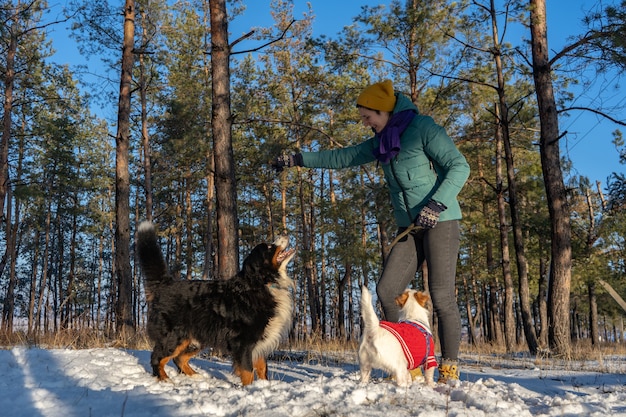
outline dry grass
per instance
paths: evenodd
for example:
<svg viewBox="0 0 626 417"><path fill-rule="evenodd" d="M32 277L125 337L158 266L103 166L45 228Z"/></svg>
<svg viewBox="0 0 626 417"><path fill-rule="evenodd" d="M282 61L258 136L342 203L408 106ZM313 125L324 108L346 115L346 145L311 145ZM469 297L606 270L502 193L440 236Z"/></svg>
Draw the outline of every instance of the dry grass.
<svg viewBox="0 0 626 417"><path fill-rule="evenodd" d="M602 343L598 346L592 346L591 341L587 339L572 342L571 351L569 357L560 359L577 360L595 360L601 357L609 355L626 356L626 343ZM471 345L465 344L461 346L461 352L469 354L478 355L515 356L523 357L524 356L529 357L527 345L519 345L513 353L507 353L504 345L500 345L491 343L484 343L477 345ZM550 358L554 358L558 356L548 354L547 350L541 350L537 357Z"/></svg>
<svg viewBox="0 0 626 417"><path fill-rule="evenodd" d="M626 343L604 343L598 346L592 346L589 340L574 341L568 358L559 357L543 351L534 356L530 355L526 346L520 344L515 352L507 353L504 345L492 344L481 344L476 346L465 344L461 346L460 358L464 365L487 365L495 368L516 366L527 367L537 367L541 369L549 369L554 368L576 370L584 369L602 372L613 372L607 359L613 357L626 358ZM304 340L284 342L275 359L293 359L307 363L317 363L321 365L329 365L345 362L357 363L358 341L324 340L319 337L310 337Z"/></svg>
<svg viewBox="0 0 626 417"><path fill-rule="evenodd" d="M151 344L144 332L139 332L127 338L119 338L111 337L100 331L89 329L76 330L68 329L54 332L29 334L22 332L15 332L8 334L5 332L0 332L0 346L7 348L19 346L46 348L83 349L91 348L114 347L143 350L151 349Z"/></svg>
<svg viewBox="0 0 626 417"><path fill-rule="evenodd" d="M589 340L573 341L568 356L550 354L549 350L541 350L536 356L531 356L526 346L519 346L515 352L507 353L503 346L488 344L473 346L466 345L462 347L460 356L464 366L488 366L496 369L501 368L537 368L541 370L554 370L606 372L608 373L621 372L622 366L616 367L616 363L621 363L626 356L626 344L612 343L603 343L598 346L592 346Z"/></svg>
<svg viewBox="0 0 626 417"><path fill-rule="evenodd" d="M561 368L578 369L589 366L597 370L610 372L604 362L611 357L626 357L626 343L604 343L598 346L592 346L589 340L574 341L569 358L557 357L544 352L531 357L523 345L519 346L516 352L507 353L503 345L493 344L481 344L474 347L464 343L461 347L461 359L469 365L473 363L498 367L511 365L511 361L520 363L521 366L536 366L545 369L557 366ZM143 330L125 338L110 336L103 332L90 329L82 330L65 330L43 334L29 335L23 332L0 333L0 348L8 348L19 346L46 348L81 349L110 347L141 350L151 350L152 344ZM274 356L275 359L289 359L323 365L331 365L348 362L356 363L356 353L358 349L358 340L346 341L334 339L328 339L314 335L302 340L290 340L284 342Z"/></svg>
<svg viewBox="0 0 626 417"><path fill-rule="evenodd" d="M303 340L292 340L284 342L281 346L281 352L278 356L289 356L292 360L295 356L300 360L306 363L316 363L322 365L331 365L348 362L356 363L356 353L358 349L358 341L347 341L335 339L324 339L317 335L313 335Z"/></svg>

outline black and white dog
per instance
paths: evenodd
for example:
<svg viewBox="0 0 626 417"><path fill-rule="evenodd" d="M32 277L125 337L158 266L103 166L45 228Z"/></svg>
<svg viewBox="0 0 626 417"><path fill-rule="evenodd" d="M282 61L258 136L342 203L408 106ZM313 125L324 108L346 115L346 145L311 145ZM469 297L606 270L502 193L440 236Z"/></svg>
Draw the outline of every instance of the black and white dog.
<svg viewBox="0 0 626 417"><path fill-rule="evenodd" d="M174 281L169 273L157 240L156 230L150 222L142 222L138 228L137 247L140 264L145 277L145 289L148 302L148 312L147 333L155 345L150 359L153 373L159 380L168 380L164 367L172 359L179 371L187 375L196 374L187 362L205 347L213 347L232 355L234 372L239 376L243 385L253 383L255 371L259 379L267 379L267 368L266 359L288 333L292 322L293 302L291 289L295 286L285 270L295 254L295 249L287 249L289 238L282 236L271 244L262 243L256 246L245 259L241 272L227 280L200 281Z"/></svg>

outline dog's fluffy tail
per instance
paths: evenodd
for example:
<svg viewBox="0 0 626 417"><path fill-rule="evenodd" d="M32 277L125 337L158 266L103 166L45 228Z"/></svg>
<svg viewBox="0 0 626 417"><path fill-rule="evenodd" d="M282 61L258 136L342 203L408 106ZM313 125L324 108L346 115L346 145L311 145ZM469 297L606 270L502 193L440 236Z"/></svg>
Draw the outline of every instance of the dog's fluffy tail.
<svg viewBox="0 0 626 417"><path fill-rule="evenodd" d="M141 268L145 277L147 298L150 300L154 286L160 283L172 281L172 279L168 272L167 266L164 260L160 247L158 243L156 230L154 226L151 222L145 221L139 225L137 233L137 252Z"/></svg>
<svg viewBox="0 0 626 417"><path fill-rule="evenodd" d="M372 304L372 298L371 294L369 290L366 286L362 286L361 303L361 314L363 319L364 325L364 333L367 334L367 333L371 334L372 331L379 326L379 320L375 312L374 308Z"/></svg>

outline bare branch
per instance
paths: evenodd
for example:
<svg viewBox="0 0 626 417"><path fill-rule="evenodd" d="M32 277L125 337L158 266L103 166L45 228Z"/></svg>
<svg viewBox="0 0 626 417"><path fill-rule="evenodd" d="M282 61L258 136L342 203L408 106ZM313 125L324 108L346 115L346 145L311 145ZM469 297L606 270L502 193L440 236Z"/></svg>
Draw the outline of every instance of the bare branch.
<svg viewBox="0 0 626 417"><path fill-rule="evenodd" d="M233 46L234 46L238 43L250 37L251 36L255 33L255 30L253 30L245 34L230 44L230 46L231 50Z"/></svg>
<svg viewBox="0 0 626 417"><path fill-rule="evenodd" d="M589 33L575 42L570 45L568 45L550 59L549 64L551 68L554 64L554 63L564 56L581 46L588 44L595 40L599 39L608 38L611 36L611 32L607 31L600 32L593 32Z"/></svg>
<svg viewBox="0 0 626 417"><path fill-rule="evenodd" d="M626 126L626 121L623 121L616 119L612 117L600 110L592 108L579 106L573 106L575 107L570 107L559 110L558 113L561 113L566 112L571 110L575 110L588 111L601 116L617 124L622 126Z"/></svg>
<svg viewBox="0 0 626 417"><path fill-rule="evenodd" d="M466 83L478 85L490 88L494 90L498 90L498 87L489 83L481 81L474 80L462 77L450 76L433 72L427 69L425 70L432 76L439 77L445 79L456 81L464 82Z"/></svg>
<svg viewBox="0 0 626 417"><path fill-rule="evenodd" d="M297 20L293 19L278 38L272 40L256 48L240 51L235 52L231 52L231 55L242 54L253 52L256 52L266 47L283 39L290 28ZM243 40L248 38L253 35L255 31L253 30L244 35L229 45L229 48L231 48L235 45ZM207 51L206 54L211 55L211 51Z"/></svg>

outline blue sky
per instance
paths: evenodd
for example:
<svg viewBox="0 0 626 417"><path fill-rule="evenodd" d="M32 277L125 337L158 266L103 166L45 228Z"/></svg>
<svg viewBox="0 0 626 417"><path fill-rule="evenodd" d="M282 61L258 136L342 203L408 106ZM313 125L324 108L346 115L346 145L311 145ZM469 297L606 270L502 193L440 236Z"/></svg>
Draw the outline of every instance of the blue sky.
<svg viewBox="0 0 626 417"><path fill-rule="evenodd" d="M612 132L618 128L623 131L626 129L588 112L574 111L567 117L560 117L560 130L569 132L561 141L561 152L563 156L568 156L573 162L575 174L587 176L593 182L599 180L605 186L607 177L613 172L626 172L626 167L619 164L618 154L612 143ZM586 11L599 2L592 0L547 0L547 7L549 47L552 51L558 50L567 43L567 36L583 32L582 18ZM316 36L323 34L333 38L343 27L352 23L352 18L360 12L361 5L368 5L372 6L386 3L381 1L325 0L311 0L315 18L313 29ZM269 26L273 23L269 7L271 0L250 0L243 15L238 17L230 24L231 40L236 39L254 27ZM613 75L608 75L603 85L593 89L577 91L575 105L582 106L592 106L600 103L626 106L626 93L615 88L619 80ZM67 24L60 24L51 34L57 54L50 60L60 63L88 65L91 72L98 73L99 62L95 59L87 61L79 55L73 42L67 36ZM308 11L307 1L294 0L296 18ZM626 112L622 111L611 116L621 120L626 120ZM601 0L605 4L616 4L620 0ZM115 120L115 114L100 115ZM507 41L514 43L519 40L509 36ZM522 33L517 37L523 36L528 38L530 34ZM51 2L61 8L64 2L57 3Z"/></svg>

